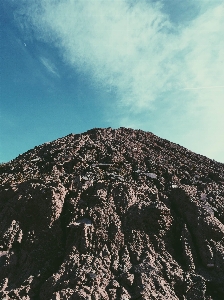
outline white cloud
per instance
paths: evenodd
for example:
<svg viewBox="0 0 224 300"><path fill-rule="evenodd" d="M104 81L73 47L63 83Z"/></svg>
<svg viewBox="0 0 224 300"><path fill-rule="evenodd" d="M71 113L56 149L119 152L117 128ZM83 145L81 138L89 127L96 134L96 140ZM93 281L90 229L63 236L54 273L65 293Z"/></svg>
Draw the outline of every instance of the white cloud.
<svg viewBox="0 0 224 300"><path fill-rule="evenodd" d="M31 18L41 37L48 41L56 44L61 50L65 61L77 68L82 72L87 72L92 74L92 78L96 84L112 85L112 87L117 88L119 94L122 99L123 104L129 105L138 102L139 107L145 106L156 97L157 90L167 85L169 80L169 74L163 74L163 65L168 73L172 72L173 68L170 63L165 61L172 47L170 35L165 32L173 28L167 16L161 13L158 5L148 5L145 1L141 1L131 7L124 1L48 1L41 1L43 11L41 16L39 10L33 8L29 10L29 19Z"/></svg>
<svg viewBox="0 0 224 300"><path fill-rule="evenodd" d="M197 6L201 6L200 15L183 26L174 24L170 21L169 16L162 12L160 2L140 1L131 4L124 0L111 1L75 0L66 1L40 0L40 6L28 1L25 7L28 18L39 37L57 46L63 55L64 61L73 66L82 73L89 74L96 85L110 86L117 91L117 103L122 111L122 120L126 120L127 125L134 123L124 111L139 112L160 107L159 99L162 95L168 98L169 110L176 106L179 101L184 103L186 119L198 120L197 128L186 129L188 125L183 121L182 126L191 148L196 148L198 152L212 153L224 150L224 143L221 130L224 126L222 115L224 111L224 86L224 4L220 1L200 1ZM52 73L57 72L48 61L43 58L42 62ZM177 99L169 99L174 92ZM179 119L178 115L173 115L173 119ZM204 150L198 141L205 146Z"/></svg>

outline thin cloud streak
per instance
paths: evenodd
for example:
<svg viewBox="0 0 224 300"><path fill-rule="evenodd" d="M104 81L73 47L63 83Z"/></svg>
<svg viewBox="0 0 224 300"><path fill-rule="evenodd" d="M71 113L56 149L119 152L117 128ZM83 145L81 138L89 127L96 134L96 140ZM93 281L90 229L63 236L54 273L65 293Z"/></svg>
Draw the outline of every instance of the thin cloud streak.
<svg viewBox="0 0 224 300"><path fill-rule="evenodd" d="M44 57L40 57L40 60L43 65L44 65L48 72L58 77L60 77L55 66L54 65L50 60Z"/></svg>
<svg viewBox="0 0 224 300"><path fill-rule="evenodd" d="M224 86L211 86L207 87L202 87L188 88L184 88L180 90L193 90L208 89L213 89L220 88L224 88Z"/></svg>

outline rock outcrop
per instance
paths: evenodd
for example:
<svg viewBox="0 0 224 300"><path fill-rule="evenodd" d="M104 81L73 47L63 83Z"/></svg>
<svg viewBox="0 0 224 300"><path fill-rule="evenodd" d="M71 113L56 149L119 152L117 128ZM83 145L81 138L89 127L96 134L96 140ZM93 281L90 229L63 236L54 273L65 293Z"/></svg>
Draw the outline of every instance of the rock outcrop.
<svg viewBox="0 0 224 300"><path fill-rule="evenodd" d="M39 299L44 300L75 299L103 300L150 299L224 300L224 165L192 152L178 145L158 137L148 132L123 128L115 130L109 128L90 130L83 134L70 135L52 142L37 147L0 166L0 299Z"/></svg>

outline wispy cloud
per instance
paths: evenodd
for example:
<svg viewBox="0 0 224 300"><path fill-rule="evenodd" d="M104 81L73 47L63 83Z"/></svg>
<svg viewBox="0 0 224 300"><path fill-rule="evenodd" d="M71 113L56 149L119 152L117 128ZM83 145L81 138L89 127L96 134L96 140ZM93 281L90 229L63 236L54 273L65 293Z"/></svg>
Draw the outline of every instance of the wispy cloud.
<svg viewBox="0 0 224 300"><path fill-rule="evenodd" d="M207 89L211 89L224 88L224 86L206 86L202 87L198 87L186 88L181 89L183 90L192 90Z"/></svg>
<svg viewBox="0 0 224 300"><path fill-rule="evenodd" d="M220 131L217 135L221 137L220 128L224 128L224 118L219 118L219 112L224 110L224 92L222 88L224 83L224 5L222 1L198 1L199 12L197 16L187 23L174 25L169 16L162 11L162 1L131 1L120 0L116 1L90 0L83 1L79 0L67 1L40 0L38 5L25 0L26 5L25 12L38 37L55 45L60 50L64 60L68 64L73 66L81 73L88 74L96 85L101 85L116 91L116 103L122 112L122 118L129 124L133 124L128 115L130 111L139 113L148 109L159 109L161 96L167 97L169 109L177 105L179 101L185 104L185 115L190 119L199 119L198 128L194 128L195 144L200 133L206 130L211 134L201 138L201 143L206 143L205 139L210 140L212 144L214 136L211 131ZM52 73L57 72L47 60L41 61ZM216 148L224 149L224 142L218 142ZM182 125L186 132L187 125L183 120ZM175 92L176 99L171 98ZM189 130L186 136L192 134Z"/></svg>
<svg viewBox="0 0 224 300"><path fill-rule="evenodd" d="M57 70L54 64L48 59L44 57L40 57L40 60L43 65L44 65L48 72L58 77L59 77L58 71Z"/></svg>

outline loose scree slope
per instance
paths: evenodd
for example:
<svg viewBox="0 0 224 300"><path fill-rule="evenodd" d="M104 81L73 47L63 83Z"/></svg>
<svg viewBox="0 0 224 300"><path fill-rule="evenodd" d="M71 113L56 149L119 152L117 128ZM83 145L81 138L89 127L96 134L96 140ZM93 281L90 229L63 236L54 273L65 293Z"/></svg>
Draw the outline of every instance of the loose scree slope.
<svg viewBox="0 0 224 300"><path fill-rule="evenodd" d="M87 299L91 300L104 299L188 299L224 299L224 165L192 152L182 147L144 131L121 128L115 130L109 128L90 130L82 134L72 134L37 147L0 166L0 297L7 299Z"/></svg>

